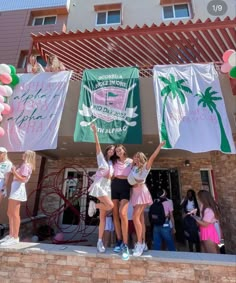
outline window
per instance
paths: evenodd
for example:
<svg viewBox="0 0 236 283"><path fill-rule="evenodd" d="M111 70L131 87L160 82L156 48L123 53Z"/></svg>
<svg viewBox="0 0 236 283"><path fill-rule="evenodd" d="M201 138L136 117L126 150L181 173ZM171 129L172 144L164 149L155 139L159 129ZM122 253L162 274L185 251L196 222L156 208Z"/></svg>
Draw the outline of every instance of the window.
<svg viewBox="0 0 236 283"><path fill-rule="evenodd" d="M212 170L208 169L200 169L201 181L202 189L208 190L211 194L213 197L214 198L216 197L215 194L213 178L213 174Z"/></svg>
<svg viewBox="0 0 236 283"><path fill-rule="evenodd" d="M56 24L56 18L58 17L54 16L47 16L45 17L35 17L33 20L33 21L32 25L35 26L43 25Z"/></svg>
<svg viewBox="0 0 236 283"><path fill-rule="evenodd" d="M190 18L190 12L189 5L187 4L180 4L176 5L173 5L163 6L163 17L165 20L176 19Z"/></svg>
<svg viewBox="0 0 236 283"><path fill-rule="evenodd" d="M114 11L110 11L98 12L97 15L97 19L96 24L99 25L103 25L120 24L121 22L121 12L120 10L116 10Z"/></svg>

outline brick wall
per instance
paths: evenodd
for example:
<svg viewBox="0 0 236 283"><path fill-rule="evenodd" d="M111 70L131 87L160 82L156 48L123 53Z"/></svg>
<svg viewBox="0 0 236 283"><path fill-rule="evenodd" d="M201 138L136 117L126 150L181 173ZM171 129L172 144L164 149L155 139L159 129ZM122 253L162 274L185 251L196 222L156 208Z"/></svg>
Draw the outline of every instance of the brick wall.
<svg viewBox="0 0 236 283"><path fill-rule="evenodd" d="M27 249L23 246L7 251L0 247L0 269L1 283L32 283L55 283L59 282L102 283L174 283L206 283L210 282L214 283L235 282L236 274L236 266L232 256L214 255L214 258L205 254L191 254L191 260L189 257L191 253L156 252L148 253L148 256L137 258L131 257L130 261L122 261L118 255L114 255L109 252L103 255L96 255L95 248L67 246L67 252L60 251L58 246L53 250L52 245L37 245ZM25 246L30 244L24 243Z"/></svg>

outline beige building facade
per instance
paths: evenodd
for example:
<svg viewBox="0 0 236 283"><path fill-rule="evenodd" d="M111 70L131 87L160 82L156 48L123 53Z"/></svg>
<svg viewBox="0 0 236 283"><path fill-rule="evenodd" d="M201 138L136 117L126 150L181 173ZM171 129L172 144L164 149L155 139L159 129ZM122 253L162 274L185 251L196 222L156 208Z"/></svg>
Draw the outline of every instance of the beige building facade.
<svg viewBox="0 0 236 283"><path fill-rule="evenodd" d="M71 1L70 11L67 23L67 31L73 30L71 31L82 30L80 31L97 29L122 26L123 27L130 26L130 27L147 25L150 26L154 24L160 25L163 22L167 24L171 22L175 23L181 20L185 22L190 20L195 21L200 20L204 21L209 18L213 20L217 17L220 12L219 10L223 9L222 14L224 14L219 16L222 20L226 17L234 18L235 16L236 5L234 0L224 0L227 5L227 10L223 7L217 7L212 4L211 12L215 8L215 14L210 14L207 7L210 1L206 0L146 0L148 1L138 0L133 1L127 0L120 1L114 0L85 0L83 1ZM97 24L98 14L104 12L106 13L114 11L120 11L120 22L113 19L116 23ZM114 18L118 14L113 14Z"/></svg>

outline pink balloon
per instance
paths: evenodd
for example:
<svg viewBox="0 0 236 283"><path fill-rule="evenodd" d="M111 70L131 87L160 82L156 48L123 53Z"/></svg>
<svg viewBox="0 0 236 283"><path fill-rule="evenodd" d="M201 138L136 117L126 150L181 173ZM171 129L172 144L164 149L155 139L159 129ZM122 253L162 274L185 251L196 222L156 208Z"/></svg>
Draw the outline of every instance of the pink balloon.
<svg viewBox="0 0 236 283"><path fill-rule="evenodd" d="M8 73L4 73L0 75L0 81L4 84L10 84L12 82L12 78Z"/></svg>
<svg viewBox="0 0 236 283"><path fill-rule="evenodd" d="M0 103L3 103L4 102L4 98L1 94L0 96Z"/></svg>
<svg viewBox="0 0 236 283"><path fill-rule="evenodd" d="M3 118L1 114L0 115L0 122L2 122Z"/></svg>
<svg viewBox="0 0 236 283"><path fill-rule="evenodd" d="M222 64L221 68L221 72L223 73L227 73L231 70L232 66L227 62L226 62Z"/></svg>
<svg viewBox="0 0 236 283"><path fill-rule="evenodd" d="M4 86L0 85L0 95L2 96L6 96L7 94L6 90Z"/></svg>
<svg viewBox="0 0 236 283"><path fill-rule="evenodd" d="M0 137L4 136L5 132L5 131L1 126L0 128Z"/></svg>
<svg viewBox="0 0 236 283"><path fill-rule="evenodd" d="M7 115L11 112L11 108L10 105L6 104L8 103L3 103L4 107L4 111L3 109L2 114Z"/></svg>
<svg viewBox="0 0 236 283"><path fill-rule="evenodd" d="M228 62L228 58L229 58L231 54L235 52L236 51L232 49L228 49L230 50L225 51L223 55L223 60L224 62Z"/></svg>

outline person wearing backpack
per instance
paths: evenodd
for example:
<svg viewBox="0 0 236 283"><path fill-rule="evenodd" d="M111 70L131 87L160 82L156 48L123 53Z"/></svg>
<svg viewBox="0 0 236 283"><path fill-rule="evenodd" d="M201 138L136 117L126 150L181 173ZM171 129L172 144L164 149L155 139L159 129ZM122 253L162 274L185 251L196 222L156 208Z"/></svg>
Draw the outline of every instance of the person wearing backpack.
<svg viewBox="0 0 236 283"><path fill-rule="evenodd" d="M157 191L157 199L155 199L149 210L149 219L151 224L153 228L153 238L154 250L161 250L162 241L165 241L164 242L167 247L168 251L176 251L176 250L173 238L172 233L175 233L175 225L173 215L173 207L165 196L165 190L161 189ZM172 224L172 227L170 227L170 220Z"/></svg>

